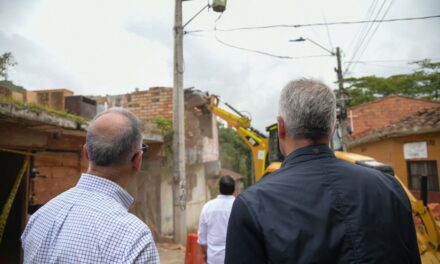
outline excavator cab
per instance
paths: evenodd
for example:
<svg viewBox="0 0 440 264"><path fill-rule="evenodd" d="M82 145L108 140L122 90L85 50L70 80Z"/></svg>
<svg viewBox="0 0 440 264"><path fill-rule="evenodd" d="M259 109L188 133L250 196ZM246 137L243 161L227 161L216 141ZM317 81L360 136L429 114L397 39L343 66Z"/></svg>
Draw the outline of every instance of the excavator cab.
<svg viewBox="0 0 440 264"><path fill-rule="evenodd" d="M352 153L340 151L341 142L338 133L335 134L330 145L335 152L336 157L341 159L358 165L375 169L394 176L394 170L392 166L378 161L370 157ZM266 174L274 171L270 165L274 163L279 164L284 160L284 156L281 152L279 147L278 130L277 124L274 124L265 128L269 135L269 147L267 163L266 164L269 170L266 169Z"/></svg>

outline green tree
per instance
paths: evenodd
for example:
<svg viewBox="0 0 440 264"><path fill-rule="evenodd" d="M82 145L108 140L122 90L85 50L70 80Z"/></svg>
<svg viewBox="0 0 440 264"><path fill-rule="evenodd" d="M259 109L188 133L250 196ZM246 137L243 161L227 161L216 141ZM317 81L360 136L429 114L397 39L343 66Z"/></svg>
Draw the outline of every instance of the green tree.
<svg viewBox="0 0 440 264"><path fill-rule="evenodd" d="M358 78L348 78L343 80L348 85L346 91L348 94L349 100L348 104L351 106L360 104L391 95L404 95L424 99L440 101L440 62L432 62L429 59L413 62L419 66L414 72L407 74L401 74L388 77L366 76Z"/></svg>
<svg viewBox="0 0 440 264"><path fill-rule="evenodd" d="M13 91L22 92L23 92L27 90L23 87L18 85L16 85L11 81L7 80L4 80L0 81L0 86L3 86L8 88Z"/></svg>
<svg viewBox="0 0 440 264"><path fill-rule="evenodd" d="M12 53L8 52L7 52L0 56L0 76L4 78L4 80L7 80L7 72L8 68L16 65L17 63L14 59Z"/></svg>
<svg viewBox="0 0 440 264"><path fill-rule="evenodd" d="M244 184L246 188L252 181L250 180L251 174L251 153L248 147L233 129L224 127L219 127L219 135L220 155L220 159L223 167L232 170L241 174L244 179Z"/></svg>

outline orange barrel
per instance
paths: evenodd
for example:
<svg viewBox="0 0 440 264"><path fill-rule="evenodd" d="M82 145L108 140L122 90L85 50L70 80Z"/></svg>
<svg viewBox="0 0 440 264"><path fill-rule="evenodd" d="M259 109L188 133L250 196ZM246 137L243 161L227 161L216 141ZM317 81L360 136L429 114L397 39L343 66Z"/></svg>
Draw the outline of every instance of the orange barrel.
<svg viewBox="0 0 440 264"><path fill-rule="evenodd" d="M185 263L186 264L204 264L203 255L201 251L199 248L197 241L198 237L197 233L189 233L187 236L186 250Z"/></svg>

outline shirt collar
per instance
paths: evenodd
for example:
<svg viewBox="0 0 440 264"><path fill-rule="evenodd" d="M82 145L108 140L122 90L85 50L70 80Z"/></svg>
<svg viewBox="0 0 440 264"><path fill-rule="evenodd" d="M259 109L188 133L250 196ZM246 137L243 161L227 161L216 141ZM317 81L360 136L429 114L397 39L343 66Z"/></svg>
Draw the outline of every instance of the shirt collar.
<svg viewBox="0 0 440 264"><path fill-rule="evenodd" d="M232 195L227 195L219 194L217 197L217 198L222 199L230 199L235 197Z"/></svg>
<svg viewBox="0 0 440 264"><path fill-rule="evenodd" d="M89 174L83 173L79 181L76 186L77 187L82 189L86 189L98 192L111 197L124 206L127 210L134 201L133 197L129 193L116 183L110 180L100 177Z"/></svg>
<svg viewBox="0 0 440 264"><path fill-rule="evenodd" d="M317 144L315 145L311 145L304 147L298 149L292 152L288 155L286 157L282 164L281 168L282 167L288 164L293 164L309 160L315 159L319 157L335 157L333 150L330 149L327 145L321 144Z"/></svg>

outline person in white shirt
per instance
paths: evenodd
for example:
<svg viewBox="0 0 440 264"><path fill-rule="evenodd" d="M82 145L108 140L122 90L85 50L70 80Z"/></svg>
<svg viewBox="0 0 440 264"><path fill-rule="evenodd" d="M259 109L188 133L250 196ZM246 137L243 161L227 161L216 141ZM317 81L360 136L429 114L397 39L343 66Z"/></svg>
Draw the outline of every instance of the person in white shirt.
<svg viewBox="0 0 440 264"><path fill-rule="evenodd" d="M235 181L231 176L225 175L220 178L219 185L220 194L214 199L206 203L203 208L200 216L198 234L198 243L204 255L205 262L209 264L217 264L224 263L225 255L225 248L227 229L231 209L235 198L233 194L235 190Z"/></svg>

